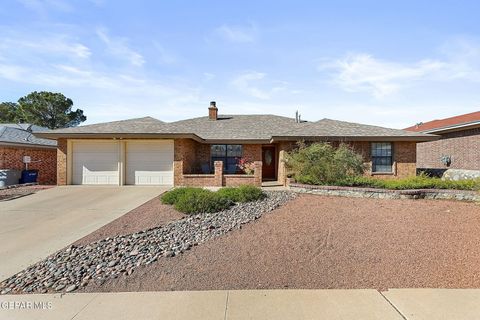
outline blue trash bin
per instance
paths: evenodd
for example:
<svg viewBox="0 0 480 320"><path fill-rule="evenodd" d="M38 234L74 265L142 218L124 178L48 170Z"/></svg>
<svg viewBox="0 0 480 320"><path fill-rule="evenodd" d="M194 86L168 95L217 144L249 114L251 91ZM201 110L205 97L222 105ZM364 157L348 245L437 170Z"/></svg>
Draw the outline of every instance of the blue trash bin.
<svg viewBox="0 0 480 320"><path fill-rule="evenodd" d="M21 174L20 184L27 183L35 183L37 182L38 174L38 170L23 170Z"/></svg>

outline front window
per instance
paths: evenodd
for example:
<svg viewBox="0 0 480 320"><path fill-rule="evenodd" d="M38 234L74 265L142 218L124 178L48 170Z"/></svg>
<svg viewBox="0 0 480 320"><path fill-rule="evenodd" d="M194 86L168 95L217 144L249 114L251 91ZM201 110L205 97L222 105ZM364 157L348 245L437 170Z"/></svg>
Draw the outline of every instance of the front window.
<svg viewBox="0 0 480 320"><path fill-rule="evenodd" d="M380 143L372 143L372 172L387 173L392 173L393 156L392 147L392 143L388 142L384 142Z"/></svg>
<svg viewBox="0 0 480 320"><path fill-rule="evenodd" d="M223 161L223 172L229 174L233 174L237 172L239 159L242 157L242 145L211 145L211 155L212 169L214 161Z"/></svg>

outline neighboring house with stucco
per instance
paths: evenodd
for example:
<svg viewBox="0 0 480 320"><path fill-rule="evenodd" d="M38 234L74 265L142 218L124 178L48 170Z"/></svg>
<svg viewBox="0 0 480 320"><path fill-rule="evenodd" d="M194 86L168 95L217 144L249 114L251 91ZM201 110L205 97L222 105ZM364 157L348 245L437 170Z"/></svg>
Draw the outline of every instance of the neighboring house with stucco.
<svg viewBox="0 0 480 320"><path fill-rule="evenodd" d="M24 161L25 156L29 157L31 161L28 165L28 169L33 169L38 170L38 182L41 184L56 184L56 173L57 167L56 156L57 142L54 140L36 137L34 133L45 132L50 129L34 125L22 123L23 124L0 124L0 169L11 169L21 171L26 168Z"/></svg>
<svg viewBox="0 0 480 320"><path fill-rule="evenodd" d="M362 155L369 168L366 174L381 178L396 178L416 175L416 143L438 139L433 135L326 119L311 122L275 115L220 115L214 101L208 109L208 116L189 119L168 123L149 117L89 125L38 133L39 137L58 140L57 167L59 185L76 184L149 185L188 186L233 186L243 184L259 185L267 181L282 185L286 184L285 153L295 147L296 141L327 141L333 144L344 142L349 144ZM238 165L241 158L254 165L254 173L249 175L241 171Z"/></svg>
<svg viewBox="0 0 480 320"><path fill-rule="evenodd" d="M448 118L421 123L405 129L412 132L434 134L440 136L440 139L436 141L425 142L417 144L417 168L422 169L439 169L440 171L451 168L455 169L480 170L480 111L470 113Z"/></svg>

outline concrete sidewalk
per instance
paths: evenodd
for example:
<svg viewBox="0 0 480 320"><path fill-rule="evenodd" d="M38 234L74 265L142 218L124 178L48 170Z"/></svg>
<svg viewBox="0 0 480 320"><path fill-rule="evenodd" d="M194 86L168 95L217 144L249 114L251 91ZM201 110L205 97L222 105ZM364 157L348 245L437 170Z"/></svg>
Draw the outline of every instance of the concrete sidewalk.
<svg viewBox="0 0 480 320"><path fill-rule="evenodd" d="M407 320L434 319L480 319L480 290L418 289L393 289L383 293L370 289L359 290L265 290L146 292L116 293L83 293L60 295L16 295L0 296L0 319L73 319L77 320L90 319L166 319L227 319L231 320L240 319L356 319Z"/></svg>

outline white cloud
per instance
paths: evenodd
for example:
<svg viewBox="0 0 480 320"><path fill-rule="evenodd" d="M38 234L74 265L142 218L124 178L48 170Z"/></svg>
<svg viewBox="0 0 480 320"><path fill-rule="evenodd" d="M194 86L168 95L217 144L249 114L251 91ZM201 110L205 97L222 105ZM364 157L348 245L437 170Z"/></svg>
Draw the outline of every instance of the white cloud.
<svg viewBox="0 0 480 320"><path fill-rule="evenodd" d="M442 46L440 59L425 59L410 63L404 63L379 59L366 53L349 54L339 59L327 60L318 67L320 71L331 71L331 79L333 83L348 92L366 92L379 99L397 93L404 88L411 87L414 83L462 80L480 82L480 43L460 38L449 41Z"/></svg>
<svg viewBox="0 0 480 320"><path fill-rule="evenodd" d="M248 26L233 26L223 25L215 29L214 33L223 39L229 42L240 43L248 43L253 42L257 39L258 35L258 30L256 26L252 24Z"/></svg>
<svg viewBox="0 0 480 320"><path fill-rule="evenodd" d="M19 55L25 54L46 55L60 55L69 58L76 58L85 59L91 57L91 50L85 45L62 35L47 35L39 38L35 37L23 37L20 35L8 35L3 37L2 41L0 44L0 53L4 52L4 55L15 48Z"/></svg>
<svg viewBox="0 0 480 320"><path fill-rule="evenodd" d="M268 80L265 73L254 71L248 71L239 74L230 81L230 84L238 91L251 97L263 100L267 100L277 96L281 93L286 91L288 82L277 80Z"/></svg>
<svg viewBox="0 0 480 320"><path fill-rule="evenodd" d="M367 54L350 54L343 58L336 60L332 63L320 66L320 69L332 68L336 71L333 76L333 82L344 90L351 92L367 91L377 98L381 98L388 95L395 93L405 86L409 85L413 81L422 79L446 67L445 62L430 60L424 60L411 64L404 64L376 59L372 56Z"/></svg>
<svg viewBox="0 0 480 320"><path fill-rule="evenodd" d="M162 64L169 65L170 65L174 64L178 62L178 58L173 54L165 49L164 46L163 46L156 41L154 41L153 44L157 52L156 53L156 57L158 62Z"/></svg>
<svg viewBox="0 0 480 320"><path fill-rule="evenodd" d="M215 74L207 72L204 72L203 75L204 80L207 81L213 80L216 76Z"/></svg>
<svg viewBox="0 0 480 320"><path fill-rule="evenodd" d="M449 67L445 74L441 75L443 79L463 79L480 82L480 42L473 39L469 39L464 37L456 37L446 42L441 46L440 51L446 58L449 63Z"/></svg>
<svg viewBox="0 0 480 320"><path fill-rule="evenodd" d="M252 82L257 82L265 78L266 74L254 71L250 72L242 73L231 81L231 83L235 88L241 92L249 95L256 98L261 99L269 99L271 95L267 92L253 85Z"/></svg>
<svg viewBox="0 0 480 320"><path fill-rule="evenodd" d="M15 65L1 64L0 65L0 78L3 78L12 81L20 81L26 74L26 69L20 66Z"/></svg>
<svg viewBox="0 0 480 320"><path fill-rule="evenodd" d="M97 28L97 35L103 42L107 47L108 52L109 52L116 57L121 59L125 59L131 64L138 67L142 66L145 62L144 57L139 53L128 46L128 40L125 38L117 37L113 37L109 36L107 30L103 28Z"/></svg>
<svg viewBox="0 0 480 320"><path fill-rule="evenodd" d="M73 11L73 7L69 2L60 0L16 0L19 2L26 8L35 12L41 17L45 18L50 10L55 10L65 12L69 12Z"/></svg>

